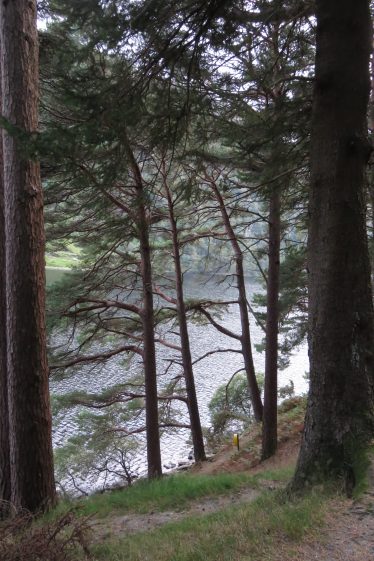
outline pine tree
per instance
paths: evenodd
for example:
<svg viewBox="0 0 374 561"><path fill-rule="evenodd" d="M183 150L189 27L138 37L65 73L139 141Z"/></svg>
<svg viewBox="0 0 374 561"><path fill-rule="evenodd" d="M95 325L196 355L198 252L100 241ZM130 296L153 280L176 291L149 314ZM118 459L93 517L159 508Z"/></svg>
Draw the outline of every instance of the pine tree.
<svg viewBox="0 0 374 561"><path fill-rule="evenodd" d="M55 500L48 379L44 317L45 311L44 293L45 289L43 211L43 203L39 165L28 153L29 144L20 141L36 133L38 126L38 42L36 26L36 1L15 0L1 4L0 13L2 92L2 112L7 128L3 135L4 197L6 265L5 270L6 300L7 369L11 484L11 500L14 505L35 512L50 506Z"/></svg>
<svg viewBox="0 0 374 561"><path fill-rule="evenodd" d="M364 189L365 168L370 152L367 136L366 116L370 84L368 71L371 46L371 26L368 0L357 3L350 0L318 0L316 5L317 31L316 73L312 125L310 210L308 256L309 282L309 330L310 386L304 433L297 468L291 488L298 490L313 482L339 475L351 480L357 459L372 434L373 422L373 309L370 285L370 272L365 224Z"/></svg>

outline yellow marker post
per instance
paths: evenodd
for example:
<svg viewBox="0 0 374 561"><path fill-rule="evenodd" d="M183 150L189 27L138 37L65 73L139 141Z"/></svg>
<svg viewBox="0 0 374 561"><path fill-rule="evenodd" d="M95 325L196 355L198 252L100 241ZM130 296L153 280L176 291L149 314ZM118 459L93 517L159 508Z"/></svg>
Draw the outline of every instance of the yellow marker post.
<svg viewBox="0 0 374 561"><path fill-rule="evenodd" d="M238 433L234 433L233 438L233 445L236 446L237 446L238 451L239 449L239 435Z"/></svg>

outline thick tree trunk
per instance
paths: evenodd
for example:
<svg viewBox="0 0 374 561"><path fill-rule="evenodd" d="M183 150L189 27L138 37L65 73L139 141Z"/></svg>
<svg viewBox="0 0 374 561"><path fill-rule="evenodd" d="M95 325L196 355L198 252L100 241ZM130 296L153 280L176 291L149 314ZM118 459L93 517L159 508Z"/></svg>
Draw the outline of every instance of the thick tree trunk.
<svg viewBox="0 0 374 561"><path fill-rule="evenodd" d="M146 428L147 448L148 478L160 477L162 473L159 426L157 383L156 356L155 346L154 327L153 281L152 274L151 251L149 239L149 223L146 212L144 187L142 176L125 131L124 132L124 142L126 151L135 182L137 197L137 227L140 246L141 266L141 271L143 294L142 319L143 327L143 343L145 387Z"/></svg>
<svg viewBox="0 0 374 561"><path fill-rule="evenodd" d="M374 283L373 285L374 277L374 173L373 166L370 166L370 171L368 174L368 214L367 219L371 226L371 235L369 249L371 272L371 277L372 289L374 293ZM374 27L372 21L372 41L371 64L371 87L368 117L368 123L371 134L370 140L373 146L374 132L374 41L373 37L374 33Z"/></svg>
<svg viewBox="0 0 374 561"><path fill-rule="evenodd" d="M308 256L309 278L309 333L310 387L304 434L297 469L291 488L298 489L315 480L353 472L359 448L372 436L373 418L373 315L365 218L364 191L364 174L369 152L367 137L366 115L369 92L369 63L371 27L368 1L340 0L317 0L317 33L316 78L312 124L310 218Z"/></svg>
<svg viewBox="0 0 374 561"><path fill-rule="evenodd" d="M10 477L10 460L9 437L9 427L7 386L6 347L6 310L5 287L5 233L4 210L4 196L3 165L2 132L0 135L0 501L5 501L0 503L0 518L7 515L6 501L10 501L11 496ZM0 91L0 101L1 99L1 89Z"/></svg>
<svg viewBox="0 0 374 561"><path fill-rule="evenodd" d="M228 237L233 249L236 269L236 275L238 294L238 303L240 312L241 328L241 335L240 339L250 395L254 414L256 421L261 421L263 416L263 406L261 396L256 377L253 359L249 320L243 263L243 254L230 221L222 195L214 182L210 182L212 190L219 205L224 226Z"/></svg>
<svg viewBox="0 0 374 561"><path fill-rule="evenodd" d="M194 456L196 461L204 461L206 458L201 424L196 392L190 347L188 330L183 289L183 279L181 265L177 224L174 214L173 202L169 188L165 180L165 189L168 205L169 219L172 232L173 254L176 278L176 290L177 310L180 334L182 353L182 361L186 386L188 411L190 419Z"/></svg>
<svg viewBox="0 0 374 561"><path fill-rule="evenodd" d="M265 371L264 405L263 420L262 443L262 458L265 459L273 455L277 448L277 407L278 373L278 337L279 295L280 244L280 230L281 226L280 217L280 194L278 188L274 188L271 194L269 214L269 243L267 293L266 338Z"/></svg>
<svg viewBox="0 0 374 561"><path fill-rule="evenodd" d="M45 284L43 202L39 165L27 158L26 147L21 145L19 138L24 132L31 133L37 130L38 124L37 110L38 100L38 41L36 27L36 1L14 0L0 3L0 21L2 52L2 71L3 115L18 131L13 134L3 133L6 245L7 357L10 435L11 499L16 507L22 507L34 512L46 508L55 501L48 378L45 325Z"/></svg>

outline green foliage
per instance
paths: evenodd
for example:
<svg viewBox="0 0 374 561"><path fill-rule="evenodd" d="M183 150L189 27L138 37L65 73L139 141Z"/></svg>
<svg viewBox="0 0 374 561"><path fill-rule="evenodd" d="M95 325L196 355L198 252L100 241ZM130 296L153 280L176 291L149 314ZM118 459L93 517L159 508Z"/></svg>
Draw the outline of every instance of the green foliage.
<svg viewBox="0 0 374 561"><path fill-rule="evenodd" d="M66 248L61 248L56 251L53 250L53 247L49 248L47 246L46 255L46 266L49 267L66 268L70 269L79 265L80 256L81 250L73 244L68 244Z"/></svg>
<svg viewBox="0 0 374 561"><path fill-rule="evenodd" d="M306 396L297 396L293 397L291 396L285 400L278 406L278 410L279 414L291 421L296 418L301 414L299 413L304 414L306 409Z"/></svg>
<svg viewBox="0 0 374 561"><path fill-rule="evenodd" d="M138 445L137 440L133 437L127 436L125 429L121 430L134 413L134 403L131 411L122 404L115 404L100 413L82 410L75 419L78 424L75 436L70 437L64 446L55 450L55 462L56 476L59 482L69 481L76 491L82 492L79 482L86 480L96 481L100 479L102 487L106 488L108 478L110 483L113 478L124 481L130 485L137 472L133 468L133 457ZM82 394L76 394L65 399L60 398L60 406L75 403L92 403L92 399Z"/></svg>
<svg viewBox="0 0 374 561"><path fill-rule="evenodd" d="M241 430L251 422L252 418L252 409L248 387L248 382L245 374L242 370L230 380L228 384L220 386L214 394L209 404L209 408L213 430L213 433L220 434L225 434L234 428ZM258 375L258 382L261 391L263 385L263 377Z"/></svg>
<svg viewBox="0 0 374 561"><path fill-rule="evenodd" d="M363 495L368 489L370 482L370 478L369 471L373 457L374 452L374 448L372 445L369 449L365 448L360 449L356 449L354 456L354 463L352 467L354 476L353 494L352 490L347 488L347 480L345 483L345 491L352 495L354 499L357 499Z"/></svg>
<svg viewBox="0 0 374 561"><path fill-rule="evenodd" d="M245 19L246 5L242 12L226 2L147 2L83 1L77 6L74 0L50 1L50 26L41 34L42 104L42 129L38 146L44 163L47 235L53 256L49 263L67 265L61 246L72 243L80 248L79 267L48 293L48 332L58 328L73 333L71 346L53 360L59 362L89 354L95 346L113 349L123 344L142 346L142 294L139 231L143 231L144 221L140 216L133 161L139 166L144 193L142 197L150 233L154 282L173 295L172 256L163 182L169 182L178 226L183 269L232 271L232 249L205 174L216 174L236 235L245 254L247 272L253 270L253 261L263 270L268 248L266 238L269 193L274 186L282 194L282 229L287 251L284 268L292 272L284 281L281 327L293 335L286 340L284 355L300 340L304 317L294 311L304 278L300 276L300 262L292 248L302 238L305 173L305 152L308 134L308 81L297 78L306 76L311 53L308 27L302 19L288 20L274 26L265 3L255 1L251 7L258 12L259 21ZM219 389L210 408L216 431L224 431L235 422L243 426L252 417L245 379L238 375L226 390ZM175 327L176 307L155 297L156 323ZM106 397L76 395L65 398L86 405L102 406ZM97 435L105 416L80 417ZM83 465L88 465L101 443L93 438ZM70 443L70 456L78 466L81 441ZM207 321L186 302L190 320ZM217 67L225 67L228 59L236 72L216 72ZM125 416L138 409L135 401L122 411ZM215 317L225 313L226 308L214 305ZM159 409L167 414L169 403ZM126 351L129 359L133 357L132 349ZM125 304L139 307L125 310ZM300 330L293 330L300 318Z"/></svg>
<svg viewBox="0 0 374 561"><path fill-rule="evenodd" d="M212 426L212 439L224 436L235 431L242 431L252 422L253 418L247 379L245 373L242 371L235 374L228 383L219 387L214 394L209 404L209 408ZM300 410L305 411L305 399L298 397L293 398L294 390L293 383L278 389L278 396L285 400L279 407L279 413L289 415L290 420L294 417L298 417ZM264 379L264 375L258 374L257 378L260 390L263 391Z"/></svg>
<svg viewBox="0 0 374 561"><path fill-rule="evenodd" d="M292 352L305 341L307 334L307 282L306 259L306 248L304 244L296 246L292 245L284 248L282 260L280 266L279 316L279 333L282 335L279 348L278 364L279 368L286 368L289 364L289 360ZM266 313L264 310L266 303L266 292L262 292L254 294L253 301L256 307L256 313L261 321L264 323L266 319ZM263 352L265 349L265 337L262 342L255 347L258 352Z"/></svg>

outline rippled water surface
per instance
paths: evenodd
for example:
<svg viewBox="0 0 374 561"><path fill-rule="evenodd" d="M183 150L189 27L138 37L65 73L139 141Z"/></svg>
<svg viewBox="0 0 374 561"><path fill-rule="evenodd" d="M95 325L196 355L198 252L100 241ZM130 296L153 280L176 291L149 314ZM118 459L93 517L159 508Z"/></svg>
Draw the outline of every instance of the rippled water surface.
<svg viewBox="0 0 374 561"><path fill-rule="evenodd" d="M227 382L235 371L243 367L242 355L237 352L214 354L197 363L194 369L195 378L202 425L208 427L210 423L208 404L216 389L221 385ZM51 380L51 390L53 394L62 394L75 390L82 390L96 392L115 384L122 383L140 367L134 363L128 371L124 370L119 357L114 357L100 367L84 366L77 369L72 376L65 380ZM209 351L228 348L239 349L239 342L220 333L212 326L190 324L189 331L193 361ZM236 290L225 282L217 283L222 279L209 277L205 275L191 274L186 276L185 289L187 297L231 300L236 298ZM189 431L182 429L175 432L163 435L161 441L163 465L170 466L187 459L191 446L188 442L189 438ZM292 357L288 368L279 373L279 386L287 385L292 379L296 394L306 393L307 385L304 375L308 368L306 345L303 345ZM53 436L55 448L60 446L77 430L74 418L76 411L72 410L67 413L55 423ZM258 372L264 372L264 354L255 351L254 345L261 342L264 334L252 319L251 329L255 366ZM240 333L240 321L238 307L231 304L219 322L232 331ZM158 372L163 373L168 360L173 358L180 359L175 351L158 346L157 351ZM135 460L135 467L140 475L146 472L145 460L145 450L141 449ZM167 375L161 376L161 385L179 371L172 369ZM188 422L186 408L181 404L181 422ZM257 288L248 281L247 286L249 298ZM86 489L91 490L101 482L86 482ZM176 335L169 335L168 339L175 343L180 343Z"/></svg>

